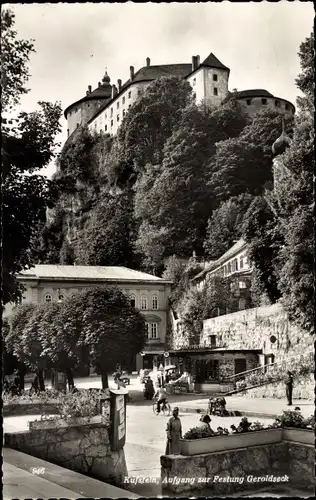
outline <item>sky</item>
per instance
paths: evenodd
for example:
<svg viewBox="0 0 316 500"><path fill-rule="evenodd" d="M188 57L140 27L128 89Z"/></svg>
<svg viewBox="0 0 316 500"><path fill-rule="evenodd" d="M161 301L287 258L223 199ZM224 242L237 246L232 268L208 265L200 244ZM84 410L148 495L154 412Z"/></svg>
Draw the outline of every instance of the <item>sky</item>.
<svg viewBox="0 0 316 500"><path fill-rule="evenodd" d="M226 1L219 3L129 3L37 4L4 4L16 14L15 28L19 38L34 39L36 53L31 56L30 63L31 77L27 86L32 90L21 100L21 107L28 112L35 110L38 101L61 102L63 110L73 102L85 96L88 85L96 88L106 69L114 85L120 77L124 83L129 77L129 68L132 64L136 71L146 64L146 57L150 57L152 64L191 63L192 55L200 55L202 62L212 51L222 63L230 68L229 90L236 88L240 90L259 88L266 89L277 97L282 97L294 103L299 93L294 81L300 70L298 53L299 45L312 32L314 15L313 2L282 1L274 3L266 2L233 3ZM66 139L67 121L62 117L63 133L57 139L62 142ZM51 176L56 167L52 164L44 170L45 175Z"/></svg>

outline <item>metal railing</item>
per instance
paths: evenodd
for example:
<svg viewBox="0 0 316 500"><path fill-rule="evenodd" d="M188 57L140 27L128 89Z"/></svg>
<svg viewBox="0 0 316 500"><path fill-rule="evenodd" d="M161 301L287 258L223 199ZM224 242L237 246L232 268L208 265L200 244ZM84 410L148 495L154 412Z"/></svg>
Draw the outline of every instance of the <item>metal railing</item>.
<svg viewBox="0 0 316 500"><path fill-rule="evenodd" d="M249 374L254 374L262 372L264 374L268 372L268 370L272 369L277 366L278 367L280 366L286 368L292 361L298 359L303 362L310 362L312 365L314 362L314 354L315 353L311 352L306 355L299 355L286 359L272 363L264 365L248 370L226 377L225 381L229 382L233 382L239 380L240 378L244 378Z"/></svg>

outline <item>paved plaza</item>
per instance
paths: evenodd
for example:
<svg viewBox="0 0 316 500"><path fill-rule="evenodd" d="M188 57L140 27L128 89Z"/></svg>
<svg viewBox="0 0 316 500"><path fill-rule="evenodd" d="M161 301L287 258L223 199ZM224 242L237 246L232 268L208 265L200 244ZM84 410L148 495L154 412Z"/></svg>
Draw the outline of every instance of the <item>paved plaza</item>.
<svg viewBox="0 0 316 500"><path fill-rule="evenodd" d="M166 424L169 418L162 415L155 415L152 410L152 402L144 400L142 393L142 386L134 376L129 387L133 402L127 405L126 436L125 453L129 477L138 477L157 478L157 484L146 484L128 485L128 490L142 496L156 496L160 494L160 486L158 482L160 475L160 456L165 453L166 441ZM246 414L248 410L252 415L248 420L253 421L259 420L267 424L274 420L274 416L280 414L282 410L288 408L284 400L252 399L254 398L234 397L227 397L227 409L234 411L238 410ZM200 417L196 409L206 410L208 397L199 395L186 395L172 396L168 398L172 407L179 405L183 434L198 423ZM30 415L25 416L4 417L4 432L22 431L28 429L28 422L37 417ZM225 427L229 429L230 425L239 423L241 417L217 417L213 415L211 425L214 430L219 426ZM90 387L101 388L101 383L99 377L92 377L84 379L76 379L77 388L85 388ZM314 411L314 405L307 401L294 401L293 410L296 404L301 408L303 415L310 416ZM5 466L4 474L13 474L12 467ZM69 495L55 494L69 499ZM114 387L113 382L110 380L110 386ZM27 479L21 476L21 482Z"/></svg>

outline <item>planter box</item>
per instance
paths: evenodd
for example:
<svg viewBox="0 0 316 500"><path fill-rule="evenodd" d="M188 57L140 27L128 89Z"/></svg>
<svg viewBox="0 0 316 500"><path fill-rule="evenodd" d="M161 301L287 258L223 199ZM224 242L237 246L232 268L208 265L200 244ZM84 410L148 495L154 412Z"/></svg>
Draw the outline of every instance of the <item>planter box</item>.
<svg viewBox="0 0 316 500"><path fill-rule="evenodd" d="M309 429L293 428L283 428L283 439L287 441L295 442L303 444L313 445L314 447L315 441L315 436L314 431Z"/></svg>
<svg viewBox="0 0 316 500"><path fill-rule="evenodd" d="M278 443L282 441L282 429L267 429L269 430L264 430L241 433L224 436L219 436L190 440L184 439L180 441L181 445L181 454L187 456L223 451L267 444Z"/></svg>
<svg viewBox="0 0 316 500"><path fill-rule="evenodd" d="M94 423L101 424L101 415L90 417L85 417L71 418L67 419L61 418L53 420L42 420L32 421L28 422L29 427L30 431L34 430L45 429L52 429L61 428L74 427L83 425L96 424Z"/></svg>

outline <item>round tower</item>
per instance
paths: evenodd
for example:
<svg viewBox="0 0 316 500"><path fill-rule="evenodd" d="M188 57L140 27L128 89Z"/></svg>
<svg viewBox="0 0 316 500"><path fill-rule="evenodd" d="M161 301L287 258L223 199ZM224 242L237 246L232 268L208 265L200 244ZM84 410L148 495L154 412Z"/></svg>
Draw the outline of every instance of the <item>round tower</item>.
<svg viewBox="0 0 316 500"><path fill-rule="evenodd" d="M68 137L81 125L83 125L89 121L100 108L102 106L111 98L112 91L112 87L110 83L110 78L106 70L101 82L99 82L97 87L92 92L92 87L89 85L85 96L72 104L65 109L64 114L67 121Z"/></svg>

